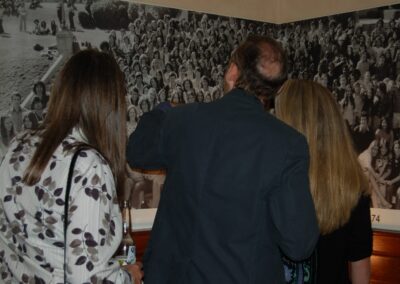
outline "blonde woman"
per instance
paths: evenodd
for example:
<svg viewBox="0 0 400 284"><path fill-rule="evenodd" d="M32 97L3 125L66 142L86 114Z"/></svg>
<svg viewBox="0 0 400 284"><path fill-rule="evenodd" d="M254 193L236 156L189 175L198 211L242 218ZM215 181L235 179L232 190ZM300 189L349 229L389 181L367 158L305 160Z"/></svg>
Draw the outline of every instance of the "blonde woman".
<svg viewBox="0 0 400 284"><path fill-rule="evenodd" d="M281 89L276 100L276 116L299 131L307 138L310 152L310 167L309 171L310 187L316 209L320 230L320 238L316 249L317 259L317 272L316 277L317 283L351 283L356 284L369 283L370 273L370 257L372 250L372 233L370 219L370 200L368 192L368 186L354 150L348 129L333 96L328 89L312 81L300 80L288 80Z"/></svg>

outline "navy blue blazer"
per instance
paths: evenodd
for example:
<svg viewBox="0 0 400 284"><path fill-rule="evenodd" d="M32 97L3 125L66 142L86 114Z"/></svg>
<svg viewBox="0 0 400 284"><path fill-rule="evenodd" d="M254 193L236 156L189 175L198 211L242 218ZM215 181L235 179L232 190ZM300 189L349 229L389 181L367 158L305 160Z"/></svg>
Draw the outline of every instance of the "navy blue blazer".
<svg viewBox="0 0 400 284"><path fill-rule="evenodd" d="M128 161L131 166L145 169L166 168L167 174L149 243L144 259L145 283L150 284L245 283L284 283L283 265L280 256L280 250L294 260L304 259L311 254L318 239L319 233L314 207L309 189L308 172L309 160L307 143L302 135L266 112L257 98L239 89L234 89L219 100L206 104L191 104L174 108L166 112L158 110L144 115L128 143Z"/></svg>

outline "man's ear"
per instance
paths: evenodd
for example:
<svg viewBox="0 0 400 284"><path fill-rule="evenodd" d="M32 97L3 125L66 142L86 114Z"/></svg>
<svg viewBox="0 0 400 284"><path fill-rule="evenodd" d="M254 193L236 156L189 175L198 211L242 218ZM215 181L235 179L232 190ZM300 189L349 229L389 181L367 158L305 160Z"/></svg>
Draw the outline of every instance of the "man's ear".
<svg viewBox="0 0 400 284"><path fill-rule="evenodd" d="M228 68L225 74L225 82L226 90L224 91L229 91L233 89L237 80L239 76L239 70L236 64L235 63L231 63Z"/></svg>

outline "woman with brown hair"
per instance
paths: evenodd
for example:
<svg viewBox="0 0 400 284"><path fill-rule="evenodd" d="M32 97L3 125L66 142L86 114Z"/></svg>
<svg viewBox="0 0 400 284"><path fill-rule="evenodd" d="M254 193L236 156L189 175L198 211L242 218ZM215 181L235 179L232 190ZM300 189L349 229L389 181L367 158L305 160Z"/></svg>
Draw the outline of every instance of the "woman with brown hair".
<svg viewBox="0 0 400 284"><path fill-rule="evenodd" d="M10 116L4 116L0 118L0 129L1 141L7 148L9 145L9 144L14 136L15 136L15 132L13 124Z"/></svg>
<svg viewBox="0 0 400 284"><path fill-rule="evenodd" d="M372 250L372 234L370 218L370 201L367 184L356 154L353 148L351 137L337 104L329 90L315 82L303 80L288 80L279 91L276 101L276 113L277 117L296 129L304 135L308 141L310 154L310 166L309 170L310 186L317 214L321 235L316 250L317 283L350 283L350 278L353 284L369 283L370 271L370 257Z"/></svg>
<svg viewBox="0 0 400 284"><path fill-rule="evenodd" d="M75 55L67 62L55 82L50 100L47 114L41 126L35 131L25 131L18 135L10 147L0 168L0 179L2 183L0 190L0 268L3 282L67 283L130 283L135 274L140 275L137 265L129 265L122 270L118 263L111 259L121 241L122 233L122 221L118 200L125 181L126 110L124 77L114 59L108 54L92 50L85 50ZM75 165L71 165L72 157L77 157ZM70 194L65 193L70 186ZM65 217L64 210L69 213Z"/></svg>
<svg viewBox="0 0 400 284"><path fill-rule="evenodd" d="M38 96L34 96L31 105L31 110L28 115L30 119L32 122L32 129L38 129L40 125L43 121L44 117L44 109L42 101Z"/></svg>
<svg viewBox="0 0 400 284"><path fill-rule="evenodd" d="M49 96L47 94L46 90L46 86L43 81L38 81L34 84L33 89L33 93L40 98L43 108L46 109L49 100ZM33 109L32 107L31 109Z"/></svg>
<svg viewBox="0 0 400 284"><path fill-rule="evenodd" d="M0 117L0 164L7 150L12 139L14 138L15 134L15 130L13 125L11 116L4 116Z"/></svg>

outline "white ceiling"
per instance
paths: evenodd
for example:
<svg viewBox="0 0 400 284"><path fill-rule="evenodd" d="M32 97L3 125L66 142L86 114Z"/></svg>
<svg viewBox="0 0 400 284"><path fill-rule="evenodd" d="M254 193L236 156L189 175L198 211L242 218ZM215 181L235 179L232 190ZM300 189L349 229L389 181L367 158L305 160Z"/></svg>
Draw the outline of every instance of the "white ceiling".
<svg viewBox="0 0 400 284"><path fill-rule="evenodd" d="M140 0L133 2L193 11L203 12L225 16L230 16L240 18L256 20L266 22L279 24L296 21L348 12L356 11L399 3L400 1L388 0Z"/></svg>

